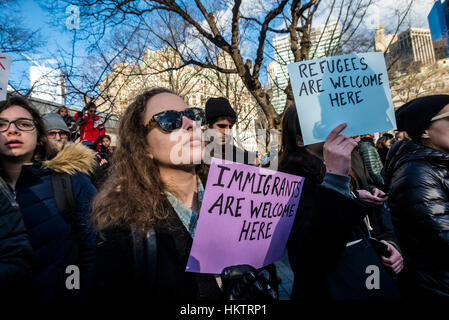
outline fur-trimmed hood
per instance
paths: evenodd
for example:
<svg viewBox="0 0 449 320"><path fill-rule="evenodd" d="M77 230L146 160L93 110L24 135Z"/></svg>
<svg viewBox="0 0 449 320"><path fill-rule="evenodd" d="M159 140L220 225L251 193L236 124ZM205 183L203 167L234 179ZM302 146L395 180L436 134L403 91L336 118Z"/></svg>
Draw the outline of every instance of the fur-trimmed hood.
<svg viewBox="0 0 449 320"><path fill-rule="evenodd" d="M54 143L57 154L54 158L42 162L42 168L51 170L58 173L66 173L72 175L78 172L83 173L88 175L92 173L97 165L95 158L95 152L89 148L79 143L70 143L64 144L58 143Z"/></svg>

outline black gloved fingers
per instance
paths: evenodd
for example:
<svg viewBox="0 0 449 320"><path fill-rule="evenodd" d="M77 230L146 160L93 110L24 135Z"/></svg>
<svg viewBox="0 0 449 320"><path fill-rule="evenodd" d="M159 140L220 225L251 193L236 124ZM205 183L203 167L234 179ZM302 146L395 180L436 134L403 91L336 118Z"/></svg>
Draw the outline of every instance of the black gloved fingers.
<svg viewBox="0 0 449 320"><path fill-rule="evenodd" d="M235 265L237 266L232 266L224 268L221 274L221 277L226 280L231 280L240 279L246 273L250 271L254 272L254 274L257 273L256 269L249 265Z"/></svg>

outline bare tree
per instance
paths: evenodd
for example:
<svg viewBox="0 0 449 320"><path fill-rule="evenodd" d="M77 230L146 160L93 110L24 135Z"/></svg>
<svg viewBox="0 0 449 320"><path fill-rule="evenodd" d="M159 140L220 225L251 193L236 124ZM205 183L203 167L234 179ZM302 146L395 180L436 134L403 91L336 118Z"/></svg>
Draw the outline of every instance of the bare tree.
<svg viewBox="0 0 449 320"><path fill-rule="evenodd" d="M144 1L95 0L79 0L69 2L80 7L82 25L89 26L87 38L105 37L111 27L116 28L125 24L145 25L154 37L155 43L168 45L180 55L182 63L181 68L187 65L192 65L217 71L223 74L235 74L240 78L264 113L271 128L279 128L281 115L276 112L264 84L267 63L270 58L270 40L273 35L284 34L289 35L294 61L302 61L313 57L311 37L312 25L321 3L326 3L325 10L331 8L327 21L336 21L340 30L333 33L343 48L357 34L368 9L372 4L373 0L316 0L304 1L296 0L252 1L234 0L205 1L197 0L184 1L166 0ZM215 48L229 55L235 64L229 68L220 66L210 58L210 51ZM288 85L285 91L287 95L286 107L293 103L292 87ZM54 1L60 5L69 1Z"/></svg>
<svg viewBox="0 0 449 320"><path fill-rule="evenodd" d="M449 66L442 66L437 63L424 68L417 68L413 65L409 67L406 74L396 78L391 81L391 88L393 99L397 107L408 102L409 101L422 96L447 93L449 80Z"/></svg>
<svg viewBox="0 0 449 320"><path fill-rule="evenodd" d="M18 13L18 1L12 0L0 0L0 51L6 53L12 53L31 52L42 46L43 44L42 40L39 35L39 30L30 30L24 27L23 19Z"/></svg>

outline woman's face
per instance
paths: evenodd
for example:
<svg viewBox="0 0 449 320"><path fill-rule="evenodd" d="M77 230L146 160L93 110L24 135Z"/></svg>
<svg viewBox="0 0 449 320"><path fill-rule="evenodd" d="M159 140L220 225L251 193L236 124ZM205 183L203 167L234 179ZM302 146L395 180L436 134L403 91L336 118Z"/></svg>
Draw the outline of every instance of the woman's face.
<svg viewBox="0 0 449 320"><path fill-rule="evenodd" d="M111 143L111 141L107 138L103 138L102 143L102 144L104 147L109 148L109 147Z"/></svg>
<svg viewBox="0 0 449 320"><path fill-rule="evenodd" d="M147 136L150 157L154 158L162 166L174 167L182 165L200 164L202 157L202 151L201 128L193 121L184 116L183 117L182 127L169 133L162 130L157 124L153 126ZM182 111L189 107L179 96L168 93L161 93L154 96L147 102L145 114L143 120L145 125L149 123L155 113L171 110L178 111Z"/></svg>
<svg viewBox="0 0 449 320"><path fill-rule="evenodd" d="M62 117L63 117L67 116L68 112L67 109L61 109L59 113Z"/></svg>
<svg viewBox="0 0 449 320"><path fill-rule="evenodd" d="M424 144L433 148L439 150L446 152L449 152L449 117L444 117L446 118L439 119L432 122L428 129L425 130L428 132L423 134L426 141ZM437 114L438 115L449 112L449 103Z"/></svg>
<svg viewBox="0 0 449 320"><path fill-rule="evenodd" d="M36 127L30 131L20 131L15 125L11 123L6 131L0 133L0 157L17 158L22 158L26 162L31 160L37 145L37 140L38 136ZM0 119L11 121L22 118L33 120L32 115L25 109L19 106L11 106L0 113Z"/></svg>

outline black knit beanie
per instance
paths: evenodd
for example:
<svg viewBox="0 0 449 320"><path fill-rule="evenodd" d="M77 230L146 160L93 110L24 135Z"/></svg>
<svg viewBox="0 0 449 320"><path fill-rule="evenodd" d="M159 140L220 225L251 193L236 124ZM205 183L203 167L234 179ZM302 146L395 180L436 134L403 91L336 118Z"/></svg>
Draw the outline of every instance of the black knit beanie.
<svg viewBox="0 0 449 320"><path fill-rule="evenodd" d="M207 124L212 125L218 117L229 117L235 120L237 119L237 115L231 106L229 100L223 97L219 97L217 98L209 98L205 105L205 111Z"/></svg>
<svg viewBox="0 0 449 320"><path fill-rule="evenodd" d="M449 95L433 95L429 96L421 97L410 101L399 108L395 112L397 123L397 131L406 131L411 138L416 141L421 141L421 135L430 125L431 119L441 111L445 106L449 104Z"/></svg>

